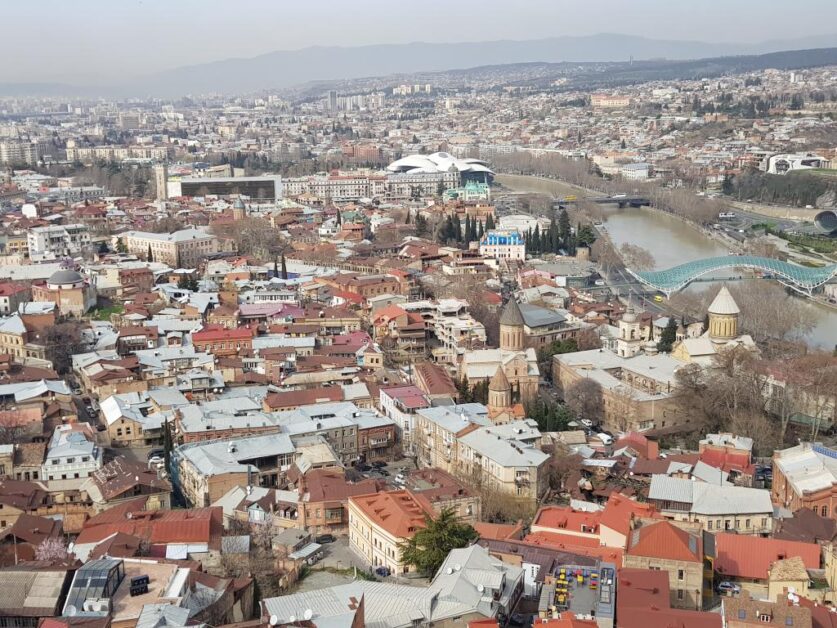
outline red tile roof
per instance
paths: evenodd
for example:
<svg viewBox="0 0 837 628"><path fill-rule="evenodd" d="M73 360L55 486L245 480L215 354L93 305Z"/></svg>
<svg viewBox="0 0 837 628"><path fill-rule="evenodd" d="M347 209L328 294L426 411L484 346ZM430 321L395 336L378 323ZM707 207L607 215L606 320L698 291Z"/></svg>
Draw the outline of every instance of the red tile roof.
<svg viewBox="0 0 837 628"><path fill-rule="evenodd" d="M670 603L669 575L666 571L622 568L617 571L617 606L616 615L619 627L630 628L719 628L723 625L721 614L717 613L672 609Z"/></svg>
<svg viewBox="0 0 837 628"><path fill-rule="evenodd" d="M599 559L619 566L623 565L623 550L619 548L585 545L588 541L566 535L547 532L538 532L527 535L524 539L525 543L563 551L579 555L599 558Z"/></svg>
<svg viewBox="0 0 837 628"><path fill-rule="evenodd" d="M795 556L801 557L807 569L820 569L820 546L816 544L718 532L715 536L716 551L715 570L725 576L752 579L766 579L769 568L775 561Z"/></svg>
<svg viewBox="0 0 837 628"><path fill-rule="evenodd" d="M218 340L250 340L253 336L253 330L248 328L235 328L233 329L219 329L201 330L192 334L192 339L194 343L203 342L210 342Z"/></svg>
<svg viewBox="0 0 837 628"><path fill-rule="evenodd" d="M432 509L426 508L409 490L398 490L381 493L350 497L349 501L354 504L373 523L397 538L411 538L416 531L425 526L425 514L433 515Z"/></svg>
<svg viewBox="0 0 837 628"><path fill-rule="evenodd" d="M639 528L633 531L628 544L627 553L631 555L690 562L702 563L703 557L701 538L673 525L668 521L659 521Z"/></svg>
<svg viewBox="0 0 837 628"><path fill-rule="evenodd" d="M645 518L658 516L655 508L650 504L640 503L630 499L623 495L616 493L612 493L609 497L604 509L601 514L600 525L605 526L622 534L627 537L630 532L630 526L631 520L635 517L641 517Z"/></svg>
<svg viewBox="0 0 837 628"><path fill-rule="evenodd" d="M590 512L576 511L569 507L561 506L545 506L540 509L536 515L532 525L552 529L556 531L563 530L570 530L576 532L583 532L591 534L598 534L601 515L601 512Z"/></svg>

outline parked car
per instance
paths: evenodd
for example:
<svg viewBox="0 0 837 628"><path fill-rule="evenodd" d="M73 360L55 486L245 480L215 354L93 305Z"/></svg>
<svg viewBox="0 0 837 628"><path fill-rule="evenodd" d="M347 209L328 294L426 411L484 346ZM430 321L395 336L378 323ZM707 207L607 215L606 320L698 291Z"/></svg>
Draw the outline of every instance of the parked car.
<svg viewBox="0 0 837 628"><path fill-rule="evenodd" d="M363 463L356 465L356 469L361 472L367 472L371 470L372 468L371 466L364 463Z"/></svg>
<svg viewBox="0 0 837 628"><path fill-rule="evenodd" d="M717 592L725 594L732 595L740 593L741 587L733 582L727 581L723 581L718 584L716 588Z"/></svg>
<svg viewBox="0 0 837 628"><path fill-rule="evenodd" d="M388 567L384 566L378 566L374 571L375 574L380 577L386 577L390 575L390 570Z"/></svg>
<svg viewBox="0 0 837 628"><path fill-rule="evenodd" d="M326 544L335 542L335 537L331 534L323 534L315 537L315 542L319 544Z"/></svg>
<svg viewBox="0 0 837 628"><path fill-rule="evenodd" d="M371 463L371 466L375 468L380 469L386 467L387 462L381 461L376 461Z"/></svg>
<svg viewBox="0 0 837 628"><path fill-rule="evenodd" d="M385 469L379 469L378 472L381 476L385 476L386 477L390 476L390 473Z"/></svg>
<svg viewBox="0 0 837 628"><path fill-rule="evenodd" d="M580 421L582 425L583 425L591 429L594 425L593 421L589 419L581 419Z"/></svg>
<svg viewBox="0 0 837 628"><path fill-rule="evenodd" d="M149 461L153 458L157 457L162 458L166 455L164 449L153 449L148 452L148 453L147 457Z"/></svg>

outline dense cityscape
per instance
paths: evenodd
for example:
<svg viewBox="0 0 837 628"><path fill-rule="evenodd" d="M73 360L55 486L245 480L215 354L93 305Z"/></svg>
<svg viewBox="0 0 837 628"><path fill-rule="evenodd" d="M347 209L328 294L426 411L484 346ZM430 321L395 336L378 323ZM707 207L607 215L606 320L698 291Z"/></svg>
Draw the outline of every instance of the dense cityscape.
<svg viewBox="0 0 837 628"><path fill-rule="evenodd" d="M368 628L461 627L637 628L782 626L832 628L837 622L837 52L834 48L691 61L535 62L328 80L235 93L221 89L172 98L0 92L0 625L4 628Z"/></svg>

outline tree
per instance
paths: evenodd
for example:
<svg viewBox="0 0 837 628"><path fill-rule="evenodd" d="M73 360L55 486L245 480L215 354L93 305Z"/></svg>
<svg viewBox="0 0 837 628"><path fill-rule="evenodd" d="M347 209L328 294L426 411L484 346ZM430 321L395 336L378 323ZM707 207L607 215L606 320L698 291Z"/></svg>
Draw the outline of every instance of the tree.
<svg viewBox="0 0 837 628"><path fill-rule="evenodd" d="M657 347L659 351L667 353L671 352L673 345L676 341L677 327L676 319L672 316L670 316L666 326L662 333L661 333L659 341L657 343Z"/></svg>
<svg viewBox="0 0 837 628"><path fill-rule="evenodd" d="M288 274L286 260L284 252L283 252L281 256L281 276L282 280L287 280L288 278Z"/></svg>
<svg viewBox="0 0 837 628"><path fill-rule="evenodd" d="M494 219L493 214L489 214L485 222L485 231L490 231L495 229L495 223Z"/></svg>
<svg viewBox="0 0 837 628"><path fill-rule="evenodd" d="M558 235L563 246L567 249L572 234L570 221L566 209L561 209L558 220Z"/></svg>
<svg viewBox="0 0 837 628"><path fill-rule="evenodd" d="M82 332L83 327L80 322L68 321L48 328L43 333L42 338L45 349L46 358L52 362L54 368L59 375L64 375L70 371L72 364L72 357L76 354L85 352L89 347L83 337Z"/></svg>
<svg viewBox="0 0 837 628"><path fill-rule="evenodd" d="M446 508L434 518L425 513L424 527L416 532L413 537L400 544L399 548L403 562L414 566L427 577L432 577L438 570L444 562L451 550L465 547L477 538L477 532L472 526L460 520L452 508Z"/></svg>
<svg viewBox="0 0 837 628"><path fill-rule="evenodd" d="M174 447L173 442L172 427L169 423L167 418L164 420L162 432L164 456L164 465L167 473L171 474L171 456Z"/></svg>
<svg viewBox="0 0 837 628"><path fill-rule="evenodd" d="M427 220L421 213L416 215L415 222L415 230L416 236L420 237L428 235L429 230Z"/></svg>
<svg viewBox="0 0 837 628"><path fill-rule="evenodd" d="M68 552L66 543L61 537L49 537L40 543L35 550L35 560L48 562L61 561L68 558Z"/></svg>
<svg viewBox="0 0 837 628"><path fill-rule="evenodd" d="M342 223L342 218L341 213L338 208L336 215L336 223L337 225L341 225Z"/></svg>
<svg viewBox="0 0 837 628"><path fill-rule="evenodd" d="M149 243L146 257L146 261L151 262L153 261L152 247Z"/></svg>
<svg viewBox="0 0 837 628"><path fill-rule="evenodd" d="M408 209L406 213L405 223L403 224L408 225L411 223L411 211Z"/></svg>
<svg viewBox="0 0 837 628"><path fill-rule="evenodd" d="M625 243L620 248L620 252L625 262L626 266L639 271L652 269L655 265L655 260L651 252L637 245Z"/></svg>
<svg viewBox="0 0 837 628"><path fill-rule="evenodd" d="M587 418L597 423L602 421L604 405L603 400L603 393L600 383L585 377L569 385L564 393L564 399L567 406L576 419Z"/></svg>

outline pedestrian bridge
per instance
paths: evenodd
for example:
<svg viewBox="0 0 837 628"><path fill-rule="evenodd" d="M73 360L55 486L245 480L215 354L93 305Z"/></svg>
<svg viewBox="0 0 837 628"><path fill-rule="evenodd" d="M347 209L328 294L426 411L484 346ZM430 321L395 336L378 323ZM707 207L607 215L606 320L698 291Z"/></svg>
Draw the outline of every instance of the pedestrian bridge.
<svg viewBox="0 0 837 628"><path fill-rule="evenodd" d="M815 268L801 266L775 259L755 256L743 256L729 255L698 260L679 265L666 270L652 271L638 271L628 270L638 281L669 296L673 293L683 289L690 283L703 275L730 268L747 268L757 270L769 275L784 284L800 292L810 295L813 290L828 282L837 275L837 264Z"/></svg>

